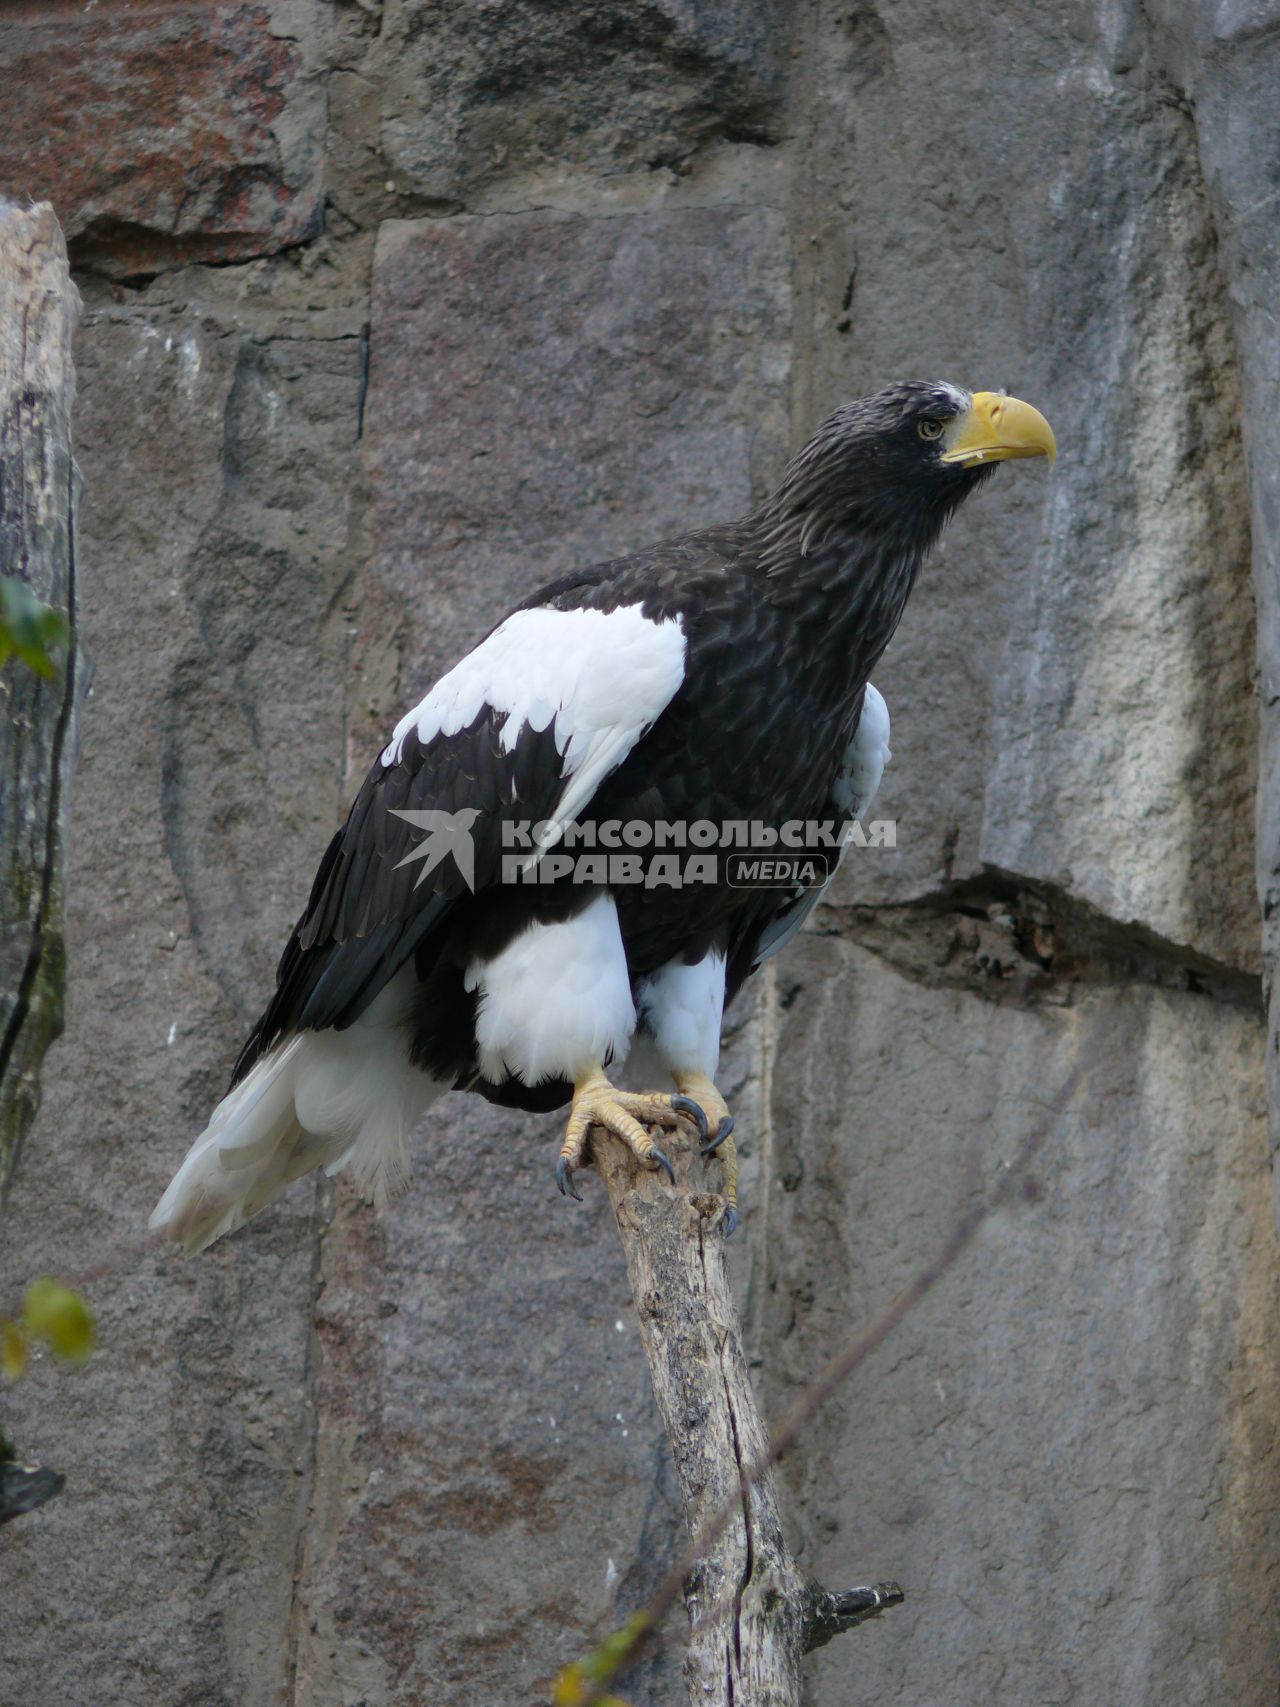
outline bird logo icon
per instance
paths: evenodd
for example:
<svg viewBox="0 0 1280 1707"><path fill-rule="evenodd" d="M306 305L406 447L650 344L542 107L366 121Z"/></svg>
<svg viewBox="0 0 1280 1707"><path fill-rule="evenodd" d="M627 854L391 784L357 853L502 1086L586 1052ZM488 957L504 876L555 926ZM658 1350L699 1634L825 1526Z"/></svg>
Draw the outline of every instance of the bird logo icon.
<svg viewBox="0 0 1280 1707"><path fill-rule="evenodd" d="M472 807L455 813L434 809L392 809L393 814L427 834L397 864L395 870L419 860L423 864L414 885L415 889L448 857L452 857L457 870L469 890L475 891L475 852L472 829L481 811Z"/></svg>

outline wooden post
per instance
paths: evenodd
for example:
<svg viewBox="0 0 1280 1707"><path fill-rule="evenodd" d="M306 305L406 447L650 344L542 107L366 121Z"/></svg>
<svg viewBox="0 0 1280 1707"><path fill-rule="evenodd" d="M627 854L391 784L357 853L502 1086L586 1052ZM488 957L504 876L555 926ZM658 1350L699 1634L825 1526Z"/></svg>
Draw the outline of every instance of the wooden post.
<svg viewBox="0 0 1280 1707"><path fill-rule="evenodd" d="M895 1584L834 1596L802 1580L784 1540L772 1473L746 1475L766 1459L767 1436L752 1391L723 1257L725 1200L715 1192L718 1167L668 1131L661 1141L676 1170L676 1184L641 1167L624 1146L597 1128L592 1132L593 1153L616 1215L652 1382L673 1452L689 1532L696 1544L731 1503L734 1516L713 1536L684 1586L692 1630L685 1665L688 1698L695 1707L799 1707L801 1654L902 1598Z"/></svg>
<svg viewBox="0 0 1280 1707"><path fill-rule="evenodd" d="M54 674L47 679L16 658L0 670L0 1199L39 1103L38 1071L44 1052L61 1028L64 962L62 928L62 871L65 805L72 757L76 693L74 629L71 642L56 658ZM25 207L0 199L0 574L24 581L38 599L74 617L74 520L76 472L72 461L70 419L75 387L71 343L81 304L71 281L63 235L49 204Z"/></svg>
<svg viewBox="0 0 1280 1707"><path fill-rule="evenodd" d="M617 1218L653 1388L672 1447L690 1535L696 1538L731 1499L740 1507L696 1568L685 1589L692 1630L684 1668L690 1703L712 1707L748 1702L754 1707L797 1707L805 1590L783 1538L771 1474L743 1489L743 1471L763 1456L767 1439L753 1396L723 1258L724 1200L712 1190L713 1170L692 1148L666 1132L661 1141L677 1172L677 1186L642 1168L621 1144L594 1130L593 1151Z"/></svg>

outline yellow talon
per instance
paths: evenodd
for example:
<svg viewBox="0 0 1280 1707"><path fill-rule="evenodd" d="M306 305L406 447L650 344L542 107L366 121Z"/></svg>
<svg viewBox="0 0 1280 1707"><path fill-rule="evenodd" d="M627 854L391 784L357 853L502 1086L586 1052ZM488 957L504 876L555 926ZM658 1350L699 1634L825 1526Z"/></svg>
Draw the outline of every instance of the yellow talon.
<svg viewBox="0 0 1280 1707"><path fill-rule="evenodd" d="M724 1123L732 1119L727 1104L711 1079L703 1073L690 1073L675 1076L679 1092L698 1103L705 1112L708 1122L708 1137L714 1138Z"/></svg>
<svg viewBox="0 0 1280 1707"><path fill-rule="evenodd" d="M674 1185L676 1176L670 1160L655 1144L646 1126L675 1127L683 1111L678 1105L681 1098L661 1093L632 1093L615 1088L599 1066L590 1069L575 1082L573 1101L556 1169L557 1182L562 1193L579 1198L572 1184L572 1172L583 1164L590 1127L598 1124L622 1140L644 1167L664 1169Z"/></svg>

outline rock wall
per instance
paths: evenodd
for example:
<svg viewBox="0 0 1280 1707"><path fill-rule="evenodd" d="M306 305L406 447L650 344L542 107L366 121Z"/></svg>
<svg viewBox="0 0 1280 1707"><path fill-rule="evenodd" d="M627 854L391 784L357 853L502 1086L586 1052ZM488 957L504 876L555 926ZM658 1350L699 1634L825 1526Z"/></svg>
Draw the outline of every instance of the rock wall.
<svg viewBox="0 0 1280 1707"><path fill-rule="evenodd" d="M930 564L877 679L894 713L894 756L881 799L898 847L853 857L811 929L739 1002L725 1070L746 1154L738 1273L767 1409L776 1417L832 1348L905 1284L1009 1156L1077 1061L1089 1071L1037 1166L1037 1200L1001 1214L949 1280L851 1381L783 1470L800 1564L833 1585L897 1576L908 1604L808 1661L811 1707L1153 1702L1260 1707L1274 1698L1278 1266L1268 1178L1264 968L1275 956L1280 855L1275 174L1280 157L1280 10L1230 1L1023 7L650 0L641 6L266 3L11 8L0 26L0 66L18 95L0 151L0 192L53 200L86 304L78 354L79 603L95 679L84 707L68 871L68 1018L4 1221L3 1280L80 1268L133 1236L217 1094L334 822L391 720L511 599L577 564L746 506L825 409L892 376L936 375L1013 390L1042 406L1059 433L1058 469L1006 471L967 508ZM69 1473L65 1496L7 1531L0 1703L484 1707L541 1700L552 1671L643 1596L676 1545L676 1495L600 1190L568 1206L551 1187L554 1125L450 1098L419 1137L415 1189L384 1215L310 1183L197 1264L157 1255L95 1284L105 1350L75 1379L43 1368L2 1401L14 1437ZM681 1700L679 1620L627 1692L638 1707Z"/></svg>

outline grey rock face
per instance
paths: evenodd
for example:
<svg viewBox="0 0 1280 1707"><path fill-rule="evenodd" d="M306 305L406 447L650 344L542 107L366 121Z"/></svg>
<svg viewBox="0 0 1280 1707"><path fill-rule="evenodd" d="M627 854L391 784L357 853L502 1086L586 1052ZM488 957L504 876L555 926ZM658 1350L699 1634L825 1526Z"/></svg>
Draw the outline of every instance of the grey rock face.
<svg viewBox="0 0 1280 1707"><path fill-rule="evenodd" d="M777 975L783 1015L776 1042L771 1140L775 1155L762 1324L769 1409L779 1415L853 1321L873 1317L1012 1157L1076 1062L1096 1063L1034 1162L1035 1199L1000 1213L948 1282L852 1379L790 1469L791 1494L805 1515L802 1565L824 1582L854 1581L871 1568L913 1585L900 1627L869 1630L856 1652L835 1644L810 1660L811 1699L838 1703L852 1669L861 1699L962 1702L1097 1699L1265 1703L1272 1679L1256 1660L1272 1641L1265 1583L1277 1496L1261 1466L1276 1446L1278 1383L1273 1347L1276 1277L1259 1084L1241 1098L1236 1073L1252 1074L1261 1029L1254 1006L1112 980L1064 985L1016 1001L963 949L945 968L896 965L833 937L807 941Z"/></svg>
<svg viewBox="0 0 1280 1707"><path fill-rule="evenodd" d="M780 121L787 9L775 3L739 0L710 8L687 0L650 0L639 6L586 9L566 3L423 4L423 0L393 0L385 9L381 139L386 158L415 194L455 204L503 177L592 166L609 173L636 164L652 169L682 162L713 138L775 140Z"/></svg>
<svg viewBox="0 0 1280 1707"><path fill-rule="evenodd" d="M808 932L739 1004L723 1081L740 1116L746 1222L736 1260L766 1407L776 1417L827 1355L915 1275L1081 1061L1087 1077L1036 1159L1037 1200L1007 1210L788 1458L783 1489L802 1566L835 1587L897 1575L908 1605L809 1660L811 1705L1087 1701L1264 1707L1279 1658L1268 1539L1277 1506L1277 1263L1265 1164L1267 1060L1251 835L1255 773L1268 958L1277 864L1275 753L1275 32L1260 8L825 6L793 18L750 5L606 9L590 27L563 8L334 8L305 51L325 61L327 231L289 254L261 235L244 265L174 269L127 288L85 271L78 434L82 619L96 674L85 712L68 880L69 1009L6 1221L1 1298L39 1271L74 1273L131 1239L217 1095L338 812L395 717L520 594L578 564L743 509L827 408L892 376L937 375L1026 395L1058 429L1058 469L1008 468L965 509L923 576L877 679L893 710L893 758L876 812L897 820L897 846L852 856ZM0 1700L473 1707L541 1699L553 1670L640 1602L675 1547L676 1498L601 1192L564 1206L549 1180L554 1127L451 1098L426 1123L412 1192L381 1217L332 1188L305 1187L194 1265L148 1254L92 1282L105 1350L75 1379L44 1368L2 1398L11 1432L70 1478L61 1500L9 1527ZM680 1699L679 1623L625 1692L638 1707ZM1257 591L1263 743L1251 686Z"/></svg>
<svg viewBox="0 0 1280 1707"><path fill-rule="evenodd" d="M1205 179L1221 243L1238 353L1249 480L1254 586L1258 616L1258 685L1261 710L1257 828L1257 883L1263 906L1263 952L1270 992L1271 1018L1268 1057L1273 1155L1280 1142L1280 1070L1276 1045L1280 1019L1275 1004L1275 969L1278 951L1276 900L1280 875L1280 811L1276 806L1280 740L1275 707L1280 664L1280 432L1272 405L1280 380L1280 347L1275 336L1275 306L1280 287L1280 252L1276 232L1276 176L1280 161L1280 119L1270 95L1280 71L1280 15L1274 5L1222 4L1202 8L1172 4L1159 6L1156 38L1163 63L1193 106Z"/></svg>
<svg viewBox="0 0 1280 1707"><path fill-rule="evenodd" d="M77 544L85 584L80 629L95 672L83 712L67 885L83 902L70 910L67 1044L45 1060L45 1129L63 1135L65 1166L40 1148L18 1177L5 1245L5 1296L34 1270L71 1274L139 1237L150 1192L224 1085L231 1053L265 981L337 802L342 640L330 609L343 590L343 518L351 487L342 453L354 442L357 339L259 344L205 303L152 317L90 306L78 353L77 457L87 476ZM307 1469L309 1312L314 1288L314 1193L305 1194L256 1248L196 1270L132 1258L114 1282L91 1286L105 1353L88 1382L44 1368L4 1401L14 1436L54 1462L94 1463L44 1529L15 1533L11 1566L27 1578L29 1639L8 1650L0 1700L136 1699L269 1700L285 1675L294 1536ZM60 1597L93 1613L92 1637L73 1645L55 1677L40 1609ZM21 1227L41 1229L35 1245L12 1236ZM335 408L334 385L352 406Z"/></svg>
<svg viewBox="0 0 1280 1707"><path fill-rule="evenodd" d="M1253 970L1258 963L1249 822L1254 763L1247 715L1254 647L1248 584L1248 504L1239 432L1240 398L1223 275L1191 123L1162 85L1141 36L1120 52L1082 7L1071 30L1045 13L1041 27L996 13L933 33L941 12L912 5L879 9L880 33L833 10L823 40L820 113L838 143L814 164L814 412L905 367L1033 397L1053 419L1064 452L1053 477L1002 474L963 513L925 576L879 680L895 716L895 759L883 797L901 818L900 855L883 888L894 897L991 865L1050 880L1109 912ZM843 216L824 228L817 211L835 202Z"/></svg>

